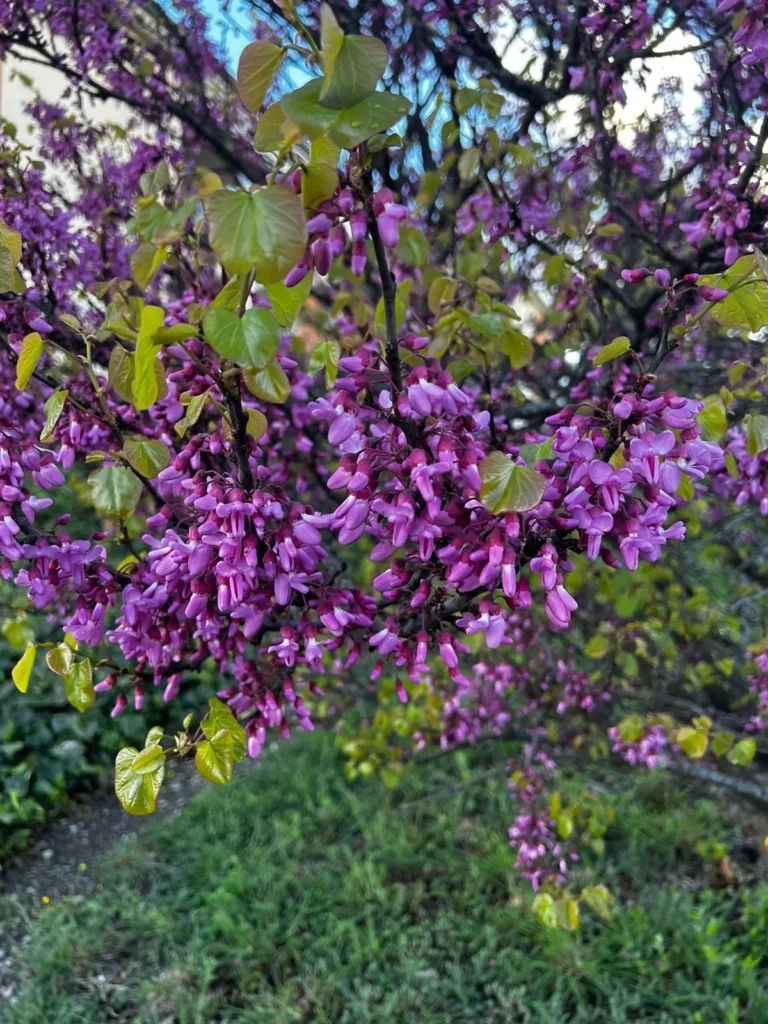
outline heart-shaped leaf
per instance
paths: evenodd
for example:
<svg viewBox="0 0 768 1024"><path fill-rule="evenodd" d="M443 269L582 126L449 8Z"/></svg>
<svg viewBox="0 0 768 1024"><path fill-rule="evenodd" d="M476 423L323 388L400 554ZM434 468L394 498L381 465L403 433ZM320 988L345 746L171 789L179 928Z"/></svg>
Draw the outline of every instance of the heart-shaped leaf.
<svg viewBox="0 0 768 1024"><path fill-rule="evenodd" d="M32 332L24 337L17 361L15 387L23 392L36 368L44 349L44 342L39 332Z"/></svg>
<svg viewBox="0 0 768 1024"><path fill-rule="evenodd" d="M260 370L273 360L278 350L280 338L280 324L272 312L262 307L253 307L245 312L242 318L225 309L210 309L204 317L204 328L206 339L211 346L220 355L247 369Z"/></svg>
<svg viewBox="0 0 768 1024"><path fill-rule="evenodd" d="M171 457L168 448L160 441L147 438L141 435L134 435L125 439L122 453L132 468L138 473L147 478L153 478L170 465Z"/></svg>
<svg viewBox="0 0 768 1024"><path fill-rule="evenodd" d="M545 476L525 467L519 466L500 452L493 452L479 463L478 468L482 483L480 494L481 503L491 512L497 514L528 511L536 507L541 501L547 482Z"/></svg>
<svg viewBox="0 0 768 1024"><path fill-rule="evenodd" d="M290 383L278 361L274 360L261 371L249 371L244 374L244 378L249 391L258 398L271 404L281 404L285 402L290 394Z"/></svg>
<svg viewBox="0 0 768 1024"><path fill-rule="evenodd" d="M142 493L142 483L131 470L120 466L109 466L94 472L89 478L91 493L91 499L97 512L101 515L121 519L128 518L134 511Z"/></svg>
<svg viewBox="0 0 768 1024"><path fill-rule="evenodd" d="M250 112L257 114L260 110L267 92L278 70L284 55L284 49L265 41L258 40L246 46L240 58L237 77L238 90L243 103Z"/></svg>
<svg viewBox="0 0 768 1024"><path fill-rule="evenodd" d="M218 784L226 784L230 782L233 774L234 748L234 741L232 732L226 729L220 729L209 739L198 745L195 756L195 766L200 774L209 781Z"/></svg>
<svg viewBox="0 0 768 1024"><path fill-rule="evenodd" d="M158 763L154 769L143 774L137 773L133 768L140 752L133 747L124 748L118 753L115 764L115 792L123 808L130 814L138 816L152 814L156 809L156 799L162 784L165 768L164 761Z"/></svg>

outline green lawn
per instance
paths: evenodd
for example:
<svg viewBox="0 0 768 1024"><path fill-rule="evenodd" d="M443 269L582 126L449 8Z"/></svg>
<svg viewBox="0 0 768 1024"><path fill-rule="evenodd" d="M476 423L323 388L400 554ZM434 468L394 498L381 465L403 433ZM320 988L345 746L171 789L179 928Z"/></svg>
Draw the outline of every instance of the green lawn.
<svg viewBox="0 0 768 1024"><path fill-rule="evenodd" d="M647 1021L653 1024L767 1022L768 890L760 885L723 895L705 889L710 867L694 851L700 840L729 840L732 829L713 803L691 801L675 782L656 775L614 794L617 818L608 834L606 859L581 866L582 880L605 881L620 898L621 908L607 924L585 913L578 934L548 931L527 910L531 892L515 878L505 836L512 814L503 778L456 790L473 772L488 773L490 752L446 758L411 773L393 794L376 782L348 786L329 736L299 737L264 758L258 771L242 771L231 787L206 790L180 818L161 823L139 840L123 844L100 868L100 896L78 905L64 903L41 910L21 959L23 985L14 1006L0 1010L3 1024L104 1024L109 1021L193 1024L460 1024L548 1024Z"/></svg>

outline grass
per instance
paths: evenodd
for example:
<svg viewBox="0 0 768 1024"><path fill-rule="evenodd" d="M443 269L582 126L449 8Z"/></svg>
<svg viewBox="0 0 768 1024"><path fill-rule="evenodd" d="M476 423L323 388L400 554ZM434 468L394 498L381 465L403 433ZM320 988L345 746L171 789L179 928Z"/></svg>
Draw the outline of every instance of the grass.
<svg viewBox="0 0 768 1024"><path fill-rule="evenodd" d="M528 910L530 891L516 879L505 837L512 811L502 778L455 792L457 777L488 772L487 754L447 758L407 775L403 786L391 795L378 783L347 786L329 736L294 739L225 789L212 788L198 797L184 814L119 847L100 867L102 887L96 898L44 908L31 926L31 941L19 955L22 973L16 1002L0 1013L4 1024L294 1024L609 1024L627 1022L715 1024L768 1021L768 989L762 965L768 950L768 891L759 885L743 893L712 893L704 886L710 869L693 850L702 839L728 840L733 829L713 803L691 800L660 775L617 793L606 858L581 865L582 880L604 881L620 896L622 907L610 923L585 916L578 934L547 931Z"/></svg>

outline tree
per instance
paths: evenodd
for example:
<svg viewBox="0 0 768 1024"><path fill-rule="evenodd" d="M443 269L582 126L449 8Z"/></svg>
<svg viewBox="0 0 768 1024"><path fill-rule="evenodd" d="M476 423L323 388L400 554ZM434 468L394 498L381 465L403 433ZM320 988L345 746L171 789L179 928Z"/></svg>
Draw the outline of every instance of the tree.
<svg viewBox="0 0 768 1024"><path fill-rule="evenodd" d="M256 25L233 85L193 1L175 0L173 10L96 0L30 4L0 4L0 52L57 70L69 83L60 104L32 103L45 159L35 158L6 123L0 199L0 289L2 293L2 571L59 630L54 640L29 645L13 674L24 691L39 653L81 711L107 693L117 715L159 686L169 702L205 664L222 674L219 692L200 721L185 720L172 742L153 729L143 750L123 749L116 762L116 792L129 813L153 812L168 756L191 756L206 779L225 784L239 759L258 756L268 735L341 713L376 690L377 710L342 740L351 777L379 772L392 785L414 752L511 735L527 743L510 783L523 808L509 833L546 921L574 928L578 905L566 882L579 839L599 850L605 822L589 803L565 806L546 781L559 751L676 766L749 790L726 769L751 762L768 707L768 657L754 609L764 587L761 517L768 511L768 437L761 333L768 324L763 149L766 139L762 6L751 3L520 3L426 0L420 4L244 2ZM66 482L90 502L99 521L89 536L73 536L54 496ZM625 97L660 65L670 70L658 100L630 123ZM675 64L684 55L697 65L696 108L683 109ZM98 123L92 103L109 98L132 111L129 131ZM739 593L724 619L721 597L701 585L713 565ZM579 897L608 914L610 894L593 889Z"/></svg>

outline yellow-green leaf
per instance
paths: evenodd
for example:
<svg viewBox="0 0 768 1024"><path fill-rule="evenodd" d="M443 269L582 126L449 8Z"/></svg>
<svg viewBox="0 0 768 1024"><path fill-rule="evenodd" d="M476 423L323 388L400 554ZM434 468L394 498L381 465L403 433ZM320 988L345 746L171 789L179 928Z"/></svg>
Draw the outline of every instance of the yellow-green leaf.
<svg viewBox="0 0 768 1024"><path fill-rule="evenodd" d="M123 808L130 814L138 816L152 814L156 809L156 800L164 777L165 765L161 761L154 770L145 774L139 774L132 769L140 752L133 747L123 748L118 754L115 763L115 792Z"/></svg>
<svg viewBox="0 0 768 1024"><path fill-rule="evenodd" d="M268 428L268 422L264 414L257 410L253 409L247 409L247 422L246 431L257 441L263 437Z"/></svg>
<svg viewBox="0 0 768 1024"><path fill-rule="evenodd" d="M238 67L237 79L238 89L242 102L249 111L255 114L260 111L262 104L282 61L285 52L282 48L265 41L258 40L246 46L242 53Z"/></svg>
<svg viewBox="0 0 768 1024"><path fill-rule="evenodd" d="M234 741L232 732L225 729L221 729L213 735L211 739L202 742L198 745L195 756L195 765L199 773L208 780L217 784L226 784L230 782L232 777L234 756L233 751Z"/></svg>
<svg viewBox="0 0 768 1024"><path fill-rule="evenodd" d="M748 255L740 258L722 274L703 275L699 279L699 285L707 284L719 288L729 290L730 294L724 299L713 304L710 310L710 314L716 322L725 327L736 327L746 331L755 332L768 325L768 282L761 272L754 255Z"/></svg>
<svg viewBox="0 0 768 1024"><path fill-rule="evenodd" d="M222 730L231 732L233 740L233 756L235 761L239 762L245 757L246 749L246 736L245 731L229 707L216 697L209 699L209 710L201 722L201 727L206 738L210 740Z"/></svg>
<svg viewBox="0 0 768 1024"><path fill-rule="evenodd" d="M112 518L127 519L133 512L142 494L142 483L131 470L120 466L109 466L94 472L89 478L91 493L91 499L97 512L102 515Z"/></svg>
<svg viewBox="0 0 768 1024"><path fill-rule="evenodd" d="M754 738L750 737L741 740L733 746L727 755L727 759L731 764L742 767L748 765L754 758L756 751L756 743Z"/></svg>
<svg viewBox="0 0 768 1024"><path fill-rule="evenodd" d="M23 392L35 370L44 349L44 342L39 332L32 332L24 337L17 362L15 387Z"/></svg>
<svg viewBox="0 0 768 1024"><path fill-rule="evenodd" d="M747 424L747 430L746 451L751 456L755 456L765 451L768 447L768 416L760 414L751 414Z"/></svg>
<svg viewBox="0 0 768 1024"><path fill-rule="evenodd" d="M281 404L285 402L290 394L290 383L285 373L277 360L274 360L263 369L259 371L247 371L243 374L247 388L254 396L264 401L274 404Z"/></svg>
<svg viewBox="0 0 768 1024"><path fill-rule="evenodd" d="M46 657L46 663L51 671L60 676L66 676L71 670L74 660L74 651L70 645L66 643L62 643L48 650Z"/></svg>
<svg viewBox="0 0 768 1024"><path fill-rule="evenodd" d="M626 353L630 348L630 339L625 336L619 336L598 351L595 355L592 361L594 366L600 366Z"/></svg>
<svg viewBox="0 0 768 1024"><path fill-rule="evenodd" d="M209 222L211 245L229 273L247 273L256 266L256 279L266 285L281 281L302 256L306 247L307 235L303 208L300 197L285 186L275 185L252 193L241 190L219 190L210 194L204 202Z"/></svg>
<svg viewBox="0 0 768 1024"><path fill-rule="evenodd" d="M89 709L95 701L95 693L92 678L92 666L90 660L86 659L75 664L68 673L63 677L66 696L69 703L81 713Z"/></svg>
<svg viewBox="0 0 768 1024"><path fill-rule="evenodd" d="M374 92L377 84L387 67L388 59L386 46L379 40L369 36L339 34L341 31L330 8L324 3L321 15L321 37L323 44L324 83L320 97L323 105L336 109L341 109L353 106Z"/></svg>
<svg viewBox="0 0 768 1024"><path fill-rule="evenodd" d="M29 645L14 667L11 674L14 683L17 689L22 693L26 693L27 691L36 656L36 645Z"/></svg>
<svg viewBox="0 0 768 1024"><path fill-rule="evenodd" d="M183 418L175 423L174 427L175 431L179 436L183 436L189 428L195 425L203 411L204 407L210 396L209 390L191 398L187 406L187 410Z"/></svg>
<svg viewBox="0 0 768 1024"><path fill-rule="evenodd" d="M212 308L205 314L204 327L206 340L217 353L247 369L262 370L273 360L278 351L280 339L280 325L273 312L262 307L253 307L245 312L241 318L226 309Z"/></svg>
<svg viewBox="0 0 768 1024"><path fill-rule="evenodd" d="M162 748L159 744L150 744L137 755L132 765L132 771L139 775L144 775L155 772L159 766L165 763L166 755Z"/></svg>
<svg viewBox="0 0 768 1024"><path fill-rule="evenodd" d="M170 465L171 457L169 450L161 441L155 440L139 435L134 435L125 439L122 453L129 465L138 473L147 478L153 478Z"/></svg>
<svg viewBox="0 0 768 1024"><path fill-rule="evenodd" d="M480 494L481 503L491 512L497 514L528 511L536 507L541 501L547 482L545 477L533 470L517 465L501 452L493 452L480 462L478 468L482 483Z"/></svg>
<svg viewBox="0 0 768 1024"><path fill-rule="evenodd" d="M507 357L513 369L521 369L531 362L534 354L533 344L522 332L512 329L505 330L498 342L500 349Z"/></svg>
<svg viewBox="0 0 768 1024"><path fill-rule="evenodd" d="M49 396L44 405L45 421L43 429L40 436L40 441L47 444L52 438L52 434L64 408L69 392L65 389L57 389Z"/></svg>
<svg viewBox="0 0 768 1024"><path fill-rule="evenodd" d="M725 434L727 427L727 416L725 406L720 395L709 395L704 400L704 405L697 417L697 421L701 428L704 441L717 441Z"/></svg>
<svg viewBox="0 0 768 1024"><path fill-rule="evenodd" d="M168 246L157 247L154 243L148 242L140 244L131 257L131 272L133 279L140 288L145 289L163 264L168 254Z"/></svg>
<svg viewBox="0 0 768 1024"><path fill-rule="evenodd" d="M164 315L162 308L154 306L144 306L141 313L140 326L133 363L134 375L132 389L135 408L139 411L149 409L157 399L159 391L156 367L157 357L156 334L163 325Z"/></svg>
<svg viewBox="0 0 768 1024"><path fill-rule="evenodd" d="M322 369L325 373L325 381L326 389L331 390L336 380L341 350L339 343L335 341L323 341L312 350L308 368L308 372L311 376Z"/></svg>
<svg viewBox="0 0 768 1024"><path fill-rule="evenodd" d="M708 743L708 738L706 734L692 727L685 726L678 730L675 738L675 742L686 755L692 759L699 759L703 757L707 749Z"/></svg>
<svg viewBox="0 0 768 1024"><path fill-rule="evenodd" d="M291 288L287 288L282 282L269 285L266 290L274 314L281 328L285 331L291 330L310 293L312 285L312 275L308 273L299 284Z"/></svg>

